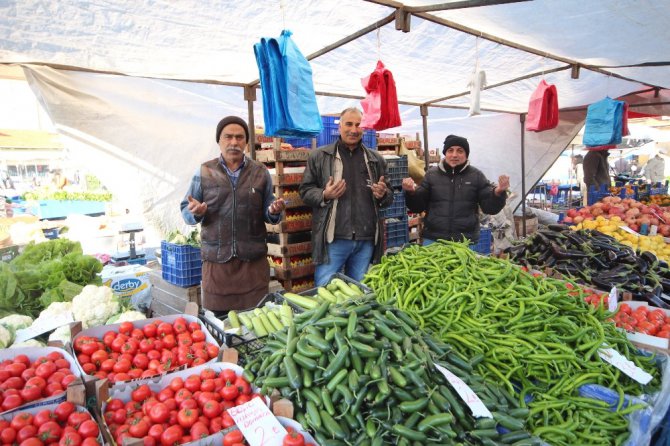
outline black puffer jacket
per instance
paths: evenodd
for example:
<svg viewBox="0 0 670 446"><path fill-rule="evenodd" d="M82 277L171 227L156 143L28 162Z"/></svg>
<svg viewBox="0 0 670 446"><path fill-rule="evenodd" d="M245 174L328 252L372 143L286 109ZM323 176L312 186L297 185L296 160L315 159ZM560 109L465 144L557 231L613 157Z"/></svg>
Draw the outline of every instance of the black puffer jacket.
<svg viewBox="0 0 670 446"><path fill-rule="evenodd" d="M466 237L473 243L478 242L480 229L479 220L479 207L486 214L496 214L504 208L506 200L506 195L496 196L494 192L495 185L487 180L484 174L467 162L462 166L452 168L441 161L440 165L429 169L423 181L414 193L406 193L406 202L409 209L414 212L426 212L424 224L423 237L430 239L461 240Z"/></svg>

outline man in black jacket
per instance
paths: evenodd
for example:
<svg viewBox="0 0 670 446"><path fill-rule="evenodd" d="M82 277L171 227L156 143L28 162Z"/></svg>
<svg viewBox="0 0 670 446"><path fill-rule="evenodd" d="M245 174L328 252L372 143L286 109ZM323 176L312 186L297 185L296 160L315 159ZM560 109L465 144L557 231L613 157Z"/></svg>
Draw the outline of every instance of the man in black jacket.
<svg viewBox="0 0 670 446"><path fill-rule="evenodd" d="M362 112L355 108L348 108L341 113L339 126L340 136L334 143L319 148L310 155L300 188L300 196L305 203L313 208L312 227L312 259L316 263L315 282L317 286L324 285L332 275L344 267L344 274L356 280L361 280L371 262L378 261L382 254L383 238L383 226L378 214L379 209L389 206L393 201L390 182L385 180L386 166L384 159L378 152L369 149L362 144L363 129L361 128Z"/></svg>
<svg viewBox="0 0 670 446"><path fill-rule="evenodd" d="M469 164L468 158L470 151L469 144L466 138L450 134L444 141L443 153L445 156L438 166L429 169L422 183L418 187L411 178L403 179L402 187L406 194L406 202L409 209L414 212L426 212L423 234L423 244L428 245L439 239L459 241L467 238L472 243L477 243L479 239L479 207L486 214L496 214L502 210L505 205L509 180L508 175L500 175L497 186L487 180L482 172Z"/></svg>

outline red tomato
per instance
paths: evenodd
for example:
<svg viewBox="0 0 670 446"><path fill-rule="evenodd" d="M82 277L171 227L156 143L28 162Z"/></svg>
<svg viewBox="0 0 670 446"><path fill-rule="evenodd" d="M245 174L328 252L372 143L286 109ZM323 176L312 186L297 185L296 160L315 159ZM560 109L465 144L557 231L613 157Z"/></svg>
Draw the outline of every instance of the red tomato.
<svg viewBox="0 0 670 446"><path fill-rule="evenodd" d="M48 421L39 426L38 433L42 440L47 444L58 442L60 438L62 433L62 429L58 423L54 421Z"/></svg>
<svg viewBox="0 0 670 446"><path fill-rule="evenodd" d="M12 444L16 438L17 434L17 430L13 428L7 426L1 429L0 430L0 441L4 444Z"/></svg>
<svg viewBox="0 0 670 446"><path fill-rule="evenodd" d="M171 380L169 384L169 388L175 392L179 390L184 387L184 380L180 377L176 377Z"/></svg>
<svg viewBox="0 0 670 446"><path fill-rule="evenodd" d="M61 446L80 446L82 443L82 439L78 432L68 431L63 433L58 443Z"/></svg>
<svg viewBox="0 0 670 446"><path fill-rule="evenodd" d="M173 332L173 327L170 323L162 322L158 325L157 330L157 336L163 338L165 335L174 333Z"/></svg>
<svg viewBox="0 0 670 446"><path fill-rule="evenodd" d="M250 401L251 400L251 396L247 394L240 394L235 400L235 405L239 405L244 404Z"/></svg>
<svg viewBox="0 0 670 446"><path fill-rule="evenodd" d="M159 402L153 405L150 410L148 414L150 420L154 423L164 423L168 420L169 416L169 410L165 404Z"/></svg>
<svg viewBox="0 0 670 446"><path fill-rule="evenodd" d="M205 402L202 408L203 413L207 418L211 419L221 415L222 410L221 405L217 402L213 400L208 400L210 401Z"/></svg>
<svg viewBox="0 0 670 446"><path fill-rule="evenodd" d="M130 435L136 438L143 438L148 434L150 426L145 420L141 419L134 419L130 424L129 431Z"/></svg>
<svg viewBox="0 0 670 446"><path fill-rule="evenodd" d="M239 394L239 390L235 385L231 384L231 380L227 380L225 386L220 390L220 394L223 399L229 401L235 400Z"/></svg>
<svg viewBox="0 0 670 446"><path fill-rule="evenodd" d="M174 335L172 334L166 334L162 339L165 348L170 349L171 349L177 345L176 339Z"/></svg>
<svg viewBox="0 0 670 446"><path fill-rule="evenodd" d="M87 438L91 437L96 439L100 433L99 428L96 422L90 419L87 420L82 422L78 429L78 431L83 438Z"/></svg>
<svg viewBox="0 0 670 446"><path fill-rule="evenodd" d="M20 377L24 371L28 368L26 364L19 362L15 362L10 364L9 364L3 369L9 371L10 375L16 377Z"/></svg>
<svg viewBox="0 0 670 446"><path fill-rule="evenodd" d="M152 395L152 391L150 387L146 384L142 384L136 388L131 392L131 397L133 401L139 402L143 402Z"/></svg>
<svg viewBox="0 0 670 446"><path fill-rule="evenodd" d="M237 375L235 371L231 369L225 369L223 370L222 370L220 375L223 379L225 383L225 381L229 381L230 383L234 383L237 378Z"/></svg>
<svg viewBox="0 0 670 446"><path fill-rule="evenodd" d="M222 418L223 417L215 417L210 420L209 429L211 434L213 434L222 430L223 429Z"/></svg>
<svg viewBox="0 0 670 446"><path fill-rule="evenodd" d="M59 394L65 391L61 385L62 384L58 383L54 382L55 383L50 383L45 387L44 392L49 396L51 396Z"/></svg>
<svg viewBox="0 0 670 446"><path fill-rule="evenodd" d="M157 325L156 325L152 323L151 324L145 325L142 329L143 333L146 338L151 338L156 336L157 334Z"/></svg>
<svg viewBox="0 0 670 446"><path fill-rule="evenodd" d="M250 395L252 392L251 385L244 377L240 376L235 379L234 384L238 389L240 394Z"/></svg>
<svg viewBox="0 0 670 446"><path fill-rule="evenodd" d="M177 445L180 441L183 435L183 430L181 426L177 425L173 425L165 429L161 436L161 446L170 446Z"/></svg>
<svg viewBox="0 0 670 446"><path fill-rule="evenodd" d="M24 388L20 390L20 395L24 402L34 401L42 397L42 388L32 385L26 384Z"/></svg>
<svg viewBox="0 0 670 446"><path fill-rule="evenodd" d="M222 413L222 425L224 429L226 429L235 425L235 423L232 417L227 410Z"/></svg>
<svg viewBox="0 0 670 446"><path fill-rule="evenodd" d="M282 446L304 446L305 444L303 435L296 431L291 431L283 438Z"/></svg>
<svg viewBox="0 0 670 446"><path fill-rule="evenodd" d="M59 422L64 423L66 422L71 414L75 412L75 405L70 402L66 401L59 404L54 410L54 414Z"/></svg>
<svg viewBox="0 0 670 446"><path fill-rule="evenodd" d="M232 446L238 443L240 443L244 442L244 437L239 429L236 429L226 434L223 439L223 446Z"/></svg>
<svg viewBox="0 0 670 446"><path fill-rule="evenodd" d="M29 438L36 436L38 431L38 427L34 425L26 425L17 431L16 442L21 443Z"/></svg>
<svg viewBox="0 0 670 446"><path fill-rule="evenodd" d="M68 418L67 423L68 425L73 427L78 430L83 422L84 422L91 419L89 415L87 413L83 412L73 412Z"/></svg>
<svg viewBox="0 0 670 446"><path fill-rule="evenodd" d="M205 423L198 421L192 426L190 430L190 434L193 440L200 439L204 438L210 435L209 429Z"/></svg>
<svg viewBox="0 0 670 446"><path fill-rule="evenodd" d="M188 323L183 317L180 317L176 318L172 325L175 333L177 333L177 334L186 332L188 329Z"/></svg>
<svg viewBox="0 0 670 446"><path fill-rule="evenodd" d="M131 362L126 359L121 359L115 363L113 367L113 371L116 373L127 373L131 368Z"/></svg>
<svg viewBox="0 0 670 446"><path fill-rule="evenodd" d="M163 425L161 424L155 424L151 425L148 432L148 436L153 438L154 440L159 442L161 440L161 436L165 429Z"/></svg>
<svg viewBox="0 0 670 446"><path fill-rule="evenodd" d="M24 427L33 423L33 415L29 413L25 412L21 412L13 417L9 425L17 431Z"/></svg>
<svg viewBox="0 0 670 446"><path fill-rule="evenodd" d="M25 364L27 366L31 365L30 364L30 361L27 355L23 354L18 354L20 355L15 356L13 360L15 363L17 362Z"/></svg>
<svg viewBox="0 0 670 446"><path fill-rule="evenodd" d="M81 446L100 446L100 444L97 438L92 437L88 437L83 439Z"/></svg>
<svg viewBox="0 0 670 446"><path fill-rule="evenodd" d="M116 410L124 407L124 402L117 398L110 400L106 407L107 410L115 411Z"/></svg>
<svg viewBox="0 0 670 446"><path fill-rule="evenodd" d="M198 402L195 398L190 398L183 401L179 404L179 409L196 409L199 407Z"/></svg>
<svg viewBox="0 0 670 446"><path fill-rule="evenodd" d="M184 387L191 392L194 392L200 390L202 381L198 375L191 375L189 376L188 376L184 383Z"/></svg>
<svg viewBox="0 0 670 446"><path fill-rule="evenodd" d="M194 331L191 333L191 337L194 343L195 342L202 342L206 340L206 336L204 332L201 329Z"/></svg>
<svg viewBox="0 0 670 446"><path fill-rule="evenodd" d="M192 392L185 388L181 389L175 393L175 399L177 403L178 404L179 404L184 400L191 398L192 398Z"/></svg>
<svg viewBox="0 0 670 446"><path fill-rule="evenodd" d="M194 409L184 408L179 411L177 418L179 425L187 429L188 429L198 420L199 414L198 409Z"/></svg>
<svg viewBox="0 0 670 446"><path fill-rule="evenodd" d="M137 353L134 357L132 361L132 365L136 368L140 369L145 370L148 368L149 360L148 356L146 354L142 353Z"/></svg>

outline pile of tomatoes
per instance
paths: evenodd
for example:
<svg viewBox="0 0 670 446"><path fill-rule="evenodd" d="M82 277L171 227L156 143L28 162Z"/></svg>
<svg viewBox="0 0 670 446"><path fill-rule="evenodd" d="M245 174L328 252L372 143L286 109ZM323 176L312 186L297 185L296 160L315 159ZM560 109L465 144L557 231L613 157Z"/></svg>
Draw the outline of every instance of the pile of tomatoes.
<svg viewBox="0 0 670 446"><path fill-rule="evenodd" d="M77 407L73 403L65 401L56 406L53 410L45 409L33 414L26 412L20 412L12 417L11 421L0 420L0 443L7 445L17 444L21 446L39 446L51 444L57 444L61 446L96 446L101 444L98 440L100 432L99 427L88 412L82 411L77 411Z"/></svg>
<svg viewBox="0 0 670 446"><path fill-rule="evenodd" d="M181 377L173 377L168 386L156 393L146 384L139 385L132 391L130 401L125 402L117 398L110 400L104 410L103 417L118 445L127 437L142 438L145 446L174 446L203 438L235 425L227 409L247 402L256 397L262 398L259 394L253 393L250 383L243 377L236 374L234 370L225 369L218 373L214 369L206 368L196 374L191 374L185 380Z"/></svg>
<svg viewBox="0 0 670 446"><path fill-rule="evenodd" d="M287 433L282 440L282 446L316 446L312 443L306 443L303 435L291 427L286 427ZM242 433L238 430L233 430L226 434L223 439L223 446L243 446L247 445Z"/></svg>
<svg viewBox="0 0 670 446"><path fill-rule="evenodd" d="M567 293L572 296L577 296L584 292L588 293L584 297L585 302L590 304L597 308L601 305L606 309L608 308L609 304L609 294L604 292L599 292L589 289L584 288L580 290L574 288L574 287L571 283L567 282L565 285L569 290L573 290Z"/></svg>
<svg viewBox="0 0 670 446"><path fill-rule="evenodd" d="M101 339L89 336L81 336L75 339L74 348L78 362L85 373L101 378L108 378L112 383L153 376L184 365L188 367L204 364L218 355L219 347L215 344L206 342L206 335L199 322L188 322L184 317L178 317L172 324L157 319L140 328L134 326L132 322L124 322L120 324L118 332L108 330Z"/></svg>
<svg viewBox="0 0 670 446"><path fill-rule="evenodd" d="M619 308L619 311L614 315L613 319L617 327L619 327L629 332L638 332L649 335L670 339L670 319L663 310L658 308L652 309L644 305L640 306L633 310L628 304L622 303Z"/></svg>
<svg viewBox="0 0 670 446"><path fill-rule="evenodd" d="M70 364L62 353L55 351L31 361L26 354L16 355L13 359L0 362L0 405L1 411L11 410L33 401L63 393L67 387L76 377L70 369Z"/></svg>

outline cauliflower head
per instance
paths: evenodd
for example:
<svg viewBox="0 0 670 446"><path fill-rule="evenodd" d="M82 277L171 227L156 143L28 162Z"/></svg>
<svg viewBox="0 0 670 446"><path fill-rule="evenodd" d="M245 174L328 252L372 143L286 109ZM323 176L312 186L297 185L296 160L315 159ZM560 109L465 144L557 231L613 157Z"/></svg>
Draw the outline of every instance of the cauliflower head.
<svg viewBox="0 0 670 446"><path fill-rule="evenodd" d="M119 314L117 314L108 319L106 322L107 325L111 324L115 324L125 322L131 322L146 319L146 316L142 313L138 311L133 310L129 310Z"/></svg>
<svg viewBox="0 0 670 446"><path fill-rule="evenodd" d="M3 325L14 330L14 331L27 328L32 325L33 319L29 316L18 314L13 314L0 319L0 325Z"/></svg>
<svg viewBox="0 0 670 446"><path fill-rule="evenodd" d="M120 305L117 298L113 294L112 289L106 286L87 285L83 289L81 293L73 298L72 305L73 318L82 322L83 328L88 328L105 324L108 319L120 311Z"/></svg>

